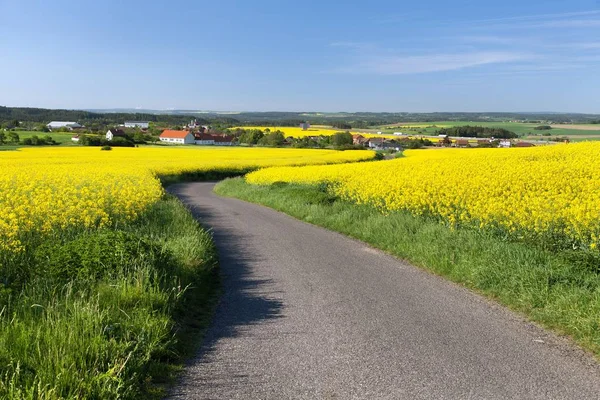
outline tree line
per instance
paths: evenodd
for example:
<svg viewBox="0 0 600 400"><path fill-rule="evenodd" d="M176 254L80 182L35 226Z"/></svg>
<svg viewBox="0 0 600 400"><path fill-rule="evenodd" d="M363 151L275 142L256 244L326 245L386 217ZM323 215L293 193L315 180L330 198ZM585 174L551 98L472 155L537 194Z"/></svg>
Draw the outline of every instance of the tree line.
<svg viewBox="0 0 600 400"><path fill-rule="evenodd" d="M518 137L517 133L501 128L497 128L477 126L471 126L468 125L464 126L460 126L438 129L438 135L445 135L457 137L489 138L513 139Z"/></svg>

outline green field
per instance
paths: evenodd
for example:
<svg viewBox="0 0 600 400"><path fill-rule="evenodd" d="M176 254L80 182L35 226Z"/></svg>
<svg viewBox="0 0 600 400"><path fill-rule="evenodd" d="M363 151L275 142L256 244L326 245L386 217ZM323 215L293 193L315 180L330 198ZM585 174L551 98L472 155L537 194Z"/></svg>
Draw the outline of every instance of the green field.
<svg viewBox="0 0 600 400"><path fill-rule="evenodd" d="M21 140L36 135L39 137L47 136L51 136L55 141L61 144L75 144L71 139L74 135L73 133L55 132L57 133L51 132L27 131L18 131L19 137L20 135Z"/></svg>
<svg viewBox="0 0 600 400"><path fill-rule="evenodd" d="M56 142L63 146L66 145L77 145L71 139L74 134L75 133L55 132L27 131L14 131L18 134L21 141L24 139L29 138L36 135L41 138L41 137L48 136L52 137ZM8 144L0 145L0 148L4 149L7 147L22 147L22 145L15 146L13 143ZM8 136L9 131L4 133Z"/></svg>
<svg viewBox="0 0 600 400"><path fill-rule="evenodd" d="M544 124L534 123L510 122L484 122L462 121L436 121L438 122L420 123L400 123L393 125L382 126L378 130L385 133L401 132L414 135L436 135L439 129L465 125L489 127L492 128L502 128L516 133L525 138L542 140L554 137L561 137L566 136L573 140L600 140L600 125L577 125L577 129L569 127L568 128L554 127L550 130L536 130L533 128Z"/></svg>

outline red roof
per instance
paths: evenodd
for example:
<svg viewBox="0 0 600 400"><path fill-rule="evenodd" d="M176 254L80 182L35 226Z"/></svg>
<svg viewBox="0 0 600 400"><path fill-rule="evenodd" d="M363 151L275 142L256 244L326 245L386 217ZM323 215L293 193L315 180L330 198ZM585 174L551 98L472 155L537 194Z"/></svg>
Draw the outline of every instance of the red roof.
<svg viewBox="0 0 600 400"><path fill-rule="evenodd" d="M189 131L185 130L164 130L160 136L162 138L173 138L184 139L189 133Z"/></svg>
<svg viewBox="0 0 600 400"><path fill-rule="evenodd" d="M519 142L515 144L515 147L534 147L536 146L532 143L528 142Z"/></svg>

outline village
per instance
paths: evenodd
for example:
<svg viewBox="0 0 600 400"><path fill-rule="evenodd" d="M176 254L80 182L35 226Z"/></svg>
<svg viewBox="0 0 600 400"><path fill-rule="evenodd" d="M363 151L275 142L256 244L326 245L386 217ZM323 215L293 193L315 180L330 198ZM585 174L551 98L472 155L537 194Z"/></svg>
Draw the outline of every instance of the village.
<svg viewBox="0 0 600 400"><path fill-rule="evenodd" d="M113 128L109 128L104 135L94 135L87 133L86 127L76 122L66 121L53 121L45 125L49 131L72 132L71 142L87 145L113 145L117 146L130 145L137 143L150 143L172 145L230 146L241 145L265 145L257 140L244 142L242 135L249 130L256 131L255 129L241 127L228 129L215 129L210 126L200 124L194 118L186 126L163 129L153 135L149 134L150 123L146 121L127 121ZM421 135L408 135L401 132L385 135L380 133L375 137L372 133L352 132L346 132L352 138L343 144L346 148L364 148L379 151L397 152L404 149L453 147L457 148L488 147L498 147L502 148L517 147L532 147L536 145L530 141L515 139L506 139L462 137L452 137L446 134L441 134L437 136ZM343 146L333 146L330 139L327 135L319 134L319 129L311 129L308 121L299 125L300 130L304 132L302 138L295 137L291 135L281 136L280 140L266 144L270 146L291 147L313 147L318 148ZM262 136L274 133L285 133L276 129L272 132L268 127L261 131ZM315 135L305 134L314 131Z"/></svg>

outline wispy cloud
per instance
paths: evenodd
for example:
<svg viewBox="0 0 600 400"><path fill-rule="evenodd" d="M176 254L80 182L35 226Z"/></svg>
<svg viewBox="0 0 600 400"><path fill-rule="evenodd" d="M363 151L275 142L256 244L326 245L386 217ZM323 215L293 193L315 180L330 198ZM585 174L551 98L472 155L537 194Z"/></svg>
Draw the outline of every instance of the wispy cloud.
<svg viewBox="0 0 600 400"><path fill-rule="evenodd" d="M329 44L332 47L346 48L355 50L372 49L376 47L373 43L366 42L352 41L336 41L338 42L333 42Z"/></svg>
<svg viewBox="0 0 600 400"><path fill-rule="evenodd" d="M585 28L596 27L600 26L600 19L565 19L563 20L554 20L531 24L526 27L530 28Z"/></svg>
<svg viewBox="0 0 600 400"><path fill-rule="evenodd" d="M366 73L384 75L415 74L457 70L484 65L513 62L532 58L532 56L527 54L507 52L474 52L472 53L440 54L413 56L376 56L346 67L340 68L336 70L337 72L350 73Z"/></svg>
<svg viewBox="0 0 600 400"><path fill-rule="evenodd" d="M536 14L516 16L508 17L485 19L470 21L475 23L500 22L521 21L542 20L555 19L577 17L597 15L600 15L600 10L589 10L585 11L571 12L562 13L558 13Z"/></svg>

